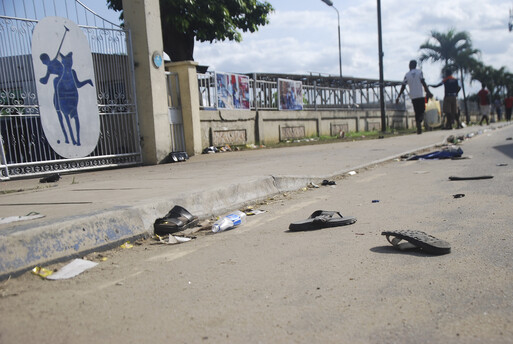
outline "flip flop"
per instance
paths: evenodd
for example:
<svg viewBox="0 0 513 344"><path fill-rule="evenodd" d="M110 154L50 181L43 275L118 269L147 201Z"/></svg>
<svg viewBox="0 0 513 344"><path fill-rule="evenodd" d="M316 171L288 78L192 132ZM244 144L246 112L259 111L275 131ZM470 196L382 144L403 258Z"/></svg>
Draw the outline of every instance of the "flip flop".
<svg viewBox="0 0 513 344"><path fill-rule="evenodd" d="M40 183L51 183L59 181L60 177L61 178L59 173L55 173L48 176L44 177L39 180Z"/></svg>
<svg viewBox="0 0 513 344"><path fill-rule="evenodd" d="M487 179L491 179L494 177L490 175L484 175L482 176L477 176L463 177L451 176L450 175L449 180L453 181L468 180L474 180Z"/></svg>
<svg viewBox="0 0 513 344"><path fill-rule="evenodd" d="M428 253L436 255L440 255L450 253L451 247L449 243L440 239L434 237L421 231L413 230L398 230L396 231L383 231L381 234L386 236L387 240L395 247L401 250L416 248L419 248ZM407 243L400 243L401 240L405 240ZM395 237L391 240L389 237Z"/></svg>
<svg viewBox="0 0 513 344"><path fill-rule="evenodd" d="M341 215L339 211L329 211L317 210L311 214L309 218L305 220L291 223L289 226L289 231L300 231L315 230L323 228L341 226L348 225L352 224L356 222L356 217L345 217ZM338 217L334 217L334 215L338 215Z"/></svg>
<svg viewBox="0 0 513 344"><path fill-rule="evenodd" d="M198 221L198 217L193 215L184 208L177 205L172 208L165 216L156 220L154 224L154 234L162 236L168 234L178 232L196 225Z"/></svg>

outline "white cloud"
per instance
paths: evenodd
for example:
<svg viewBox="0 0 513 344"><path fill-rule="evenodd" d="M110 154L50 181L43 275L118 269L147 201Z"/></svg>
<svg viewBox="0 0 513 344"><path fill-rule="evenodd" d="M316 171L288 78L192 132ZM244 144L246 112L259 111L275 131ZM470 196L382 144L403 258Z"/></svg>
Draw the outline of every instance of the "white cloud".
<svg viewBox="0 0 513 344"><path fill-rule="evenodd" d="M286 0L270 0L277 11L270 17L270 23L255 34L244 35L244 41L240 45L244 49L237 49L233 45L213 46L198 43L195 57L202 63L211 65L217 70L247 72L251 71L293 73L323 72L338 76L338 50L337 17L335 11L319 1L302 1L294 2L296 9ZM402 80L409 60L420 56L419 46L428 39L432 30L443 32L453 28L457 31L468 31L476 49L481 49L483 62L496 68L504 66L513 73L513 66L510 58L513 47L513 33L508 32L507 27L511 2L504 0L482 0L477 7L473 0L455 0L451 1L433 0L428 2L391 0L382 3L382 30L384 57L384 74L386 79ZM378 59L377 16L376 2L372 0L358 0L340 1L334 0L340 13L343 71L343 75L377 79L379 75ZM439 82L441 65L425 63L423 67L426 79L430 83ZM438 88L437 95L441 96L442 88Z"/></svg>

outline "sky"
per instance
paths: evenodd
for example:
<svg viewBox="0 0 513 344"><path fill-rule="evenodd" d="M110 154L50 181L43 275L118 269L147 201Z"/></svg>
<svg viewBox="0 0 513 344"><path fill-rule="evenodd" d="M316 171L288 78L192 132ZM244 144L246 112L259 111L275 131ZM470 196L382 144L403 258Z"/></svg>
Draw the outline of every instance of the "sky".
<svg viewBox="0 0 513 344"><path fill-rule="evenodd" d="M269 23L254 33L244 33L242 43L232 42L196 43L194 57L199 64L209 66L209 71L247 73L255 72L270 73L303 74L316 73L339 75L338 23L337 12L320 0L266 0L272 4L275 10L269 17ZM431 30L446 32L451 29L469 32L474 48L481 50L480 61L497 69L504 66L509 72L513 72L513 32L508 32L508 23L513 0L432 0L428 1L410 0L381 0L384 76L386 80L401 81L408 70L408 60L419 58L419 48L430 36ZM342 63L342 75L351 77L379 79L377 11L377 0L333 0L334 6L338 9L340 16ZM440 72L442 65L425 62L421 65L427 84L437 84L441 79ZM98 13L117 18L117 13L111 14L106 8L106 0L81 0ZM443 98L443 87L434 90L435 95ZM470 90L477 91L480 85L475 81Z"/></svg>

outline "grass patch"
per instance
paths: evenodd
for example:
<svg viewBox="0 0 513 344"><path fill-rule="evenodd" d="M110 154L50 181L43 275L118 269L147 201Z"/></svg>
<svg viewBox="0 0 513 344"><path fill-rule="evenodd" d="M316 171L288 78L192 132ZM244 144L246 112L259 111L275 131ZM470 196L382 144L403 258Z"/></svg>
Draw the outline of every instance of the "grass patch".
<svg viewBox="0 0 513 344"><path fill-rule="evenodd" d="M377 131L371 131L349 132L344 135L344 137L334 136L328 136L312 137L300 139L284 141L277 143L262 145L256 145L248 147L246 146L237 146L237 150L245 150L259 148L275 148L296 146L342 142L346 142L364 140L380 139L397 136L415 134L417 129L413 128L414 129L391 129L385 132Z"/></svg>

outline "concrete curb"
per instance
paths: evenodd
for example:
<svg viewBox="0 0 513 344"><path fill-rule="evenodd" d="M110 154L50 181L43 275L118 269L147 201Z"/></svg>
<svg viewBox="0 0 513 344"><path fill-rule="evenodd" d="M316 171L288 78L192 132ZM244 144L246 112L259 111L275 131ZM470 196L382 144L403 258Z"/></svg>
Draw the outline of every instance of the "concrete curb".
<svg viewBox="0 0 513 344"><path fill-rule="evenodd" d="M295 191L324 179L331 179L345 175L352 170L356 171L390 161L405 155L433 148L446 142L442 142L422 147L360 165L338 171L329 175L319 176L296 176L288 175L260 177L240 183L231 184L191 193L182 193L168 199L141 200L140 204L128 207L107 209L100 212L65 218L57 221L43 221L37 228L27 227L4 237L0 245L0 280L12 275L18 275L38 265L52 263L111 248L125 241L153 234L153 224L156 218L164 216L174 205L181 205L202 219L234 210L250 203L265 199L282 192Z"/></svg>

